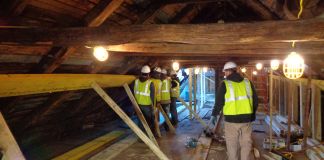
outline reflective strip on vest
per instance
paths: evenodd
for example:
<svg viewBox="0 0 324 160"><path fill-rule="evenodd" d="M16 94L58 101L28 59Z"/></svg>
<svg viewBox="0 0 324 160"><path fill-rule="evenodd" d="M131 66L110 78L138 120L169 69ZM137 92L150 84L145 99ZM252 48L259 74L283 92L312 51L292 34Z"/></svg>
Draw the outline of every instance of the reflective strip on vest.
<svg viewBox="0 0 324 160"><path fill-rule="evenodd" d="M168 79L166 79L162 81L162 86L161 97L161 101L169 100L171 99L170 96L170 80Z"/></svg>
<svg viewBox="0 0 324 160"><path fill-rule="evenodd" d="M240 82L234 82L227 80L224 81L224 82L226 86L225 100L225 104L223 110L224 115L233 115L248 114L252 114L253 110L253 106L252 91L251 85L248 79L244 79L244 81Z"/></svg>
<svg viewBox="0 0 324 160"><path fill-rule="evenodd" d="M171 89L171 97L179 97L179 95L180 85L178 81L174 80L172 81L174 82L178 85L177 86Z"/></svg>
<svg viewBox="0 0 324 160"><path fill-rule="evenodd" d="M170 92L170 87L167 79L166 79L162 81L162 86L164 87L162 91L160 92L165 93Z"/></svg>
<svg viewBox="0 0 324 160"><path fill-rule="evenodd" d="M245 96L241 96L235 97L233 85L232 86L232 81L230 81L226 80L226 81L228 84L230 92L230 96L232 97L228 98L225 98L225 102L235 101L240 100L249 99L253 96L251 96L251 91L250 84L249 80L245 78L244 80L245 84L246 90L247 95Z"/></svg>
<svg viewBox="0 0 324 160"><path fill-rule="evenodd" d="M154 96L156 101L159 102L161 99L161 95L162 81L159 79L152 79L153 85L154 83L155 92L155 96Z"/></svg>
<svg viewBox="0 0 324 160"><path fill-rule="evenodd" d="M146 80L148 81L141 83L143 82L141 82L137 79L136 78L134 88L134 92L136 100L139 105L150 105L152 104L150 94L150 88L151 80Z"/></svg>
<svg viewBox="0 0 324 160"><path fill-rule="evenodd" d="M150 83L147 83L151 81L146 81L145 89L144 92L140 92L138 89L138 81L140 80L136 80L135 83L135 91L134 89L135 94L137 94L145 96L150 96L150 92L149 94L148 90Z"/></svg>

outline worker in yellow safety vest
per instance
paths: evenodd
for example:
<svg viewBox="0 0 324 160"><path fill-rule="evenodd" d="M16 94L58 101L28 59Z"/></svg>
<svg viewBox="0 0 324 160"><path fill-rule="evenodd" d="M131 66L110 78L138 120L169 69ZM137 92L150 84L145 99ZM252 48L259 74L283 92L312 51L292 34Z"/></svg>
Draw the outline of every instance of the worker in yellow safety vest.
<svg viewBox="0 0 324 160"><path fill-rule="evenodd" d="M178 77L177 79L177 75L176 71L172 70L170 74L171 78L171 100L170 109L171 117L171 121L174 126L177 126L178 122L177 106L176 103L177 99L180 95L180 85Z"/></svg>
<svg viewBox="0 0 324 160"><path fill-rule="evenodd" d="M169 78L167 77L167 73L166 69L162 69L161 72L161 79L162 83L161 92L161 100L160 102L163 109L168 116L169 114L171 99L171 82ZM168 126L165 121L164 126L167 132L169 130Z"/></svg>
<svg viewBox="0 0 324 160"><path fill-rule="evenodd" d="M152 82L152 80L150 80L150 71L151 71L149 66L146 65L142 67L140 75L131 85L131 89L133 86L133 90L135 98L147 122L152 132L153 130L154 132L154 116L153 109L154 95L155 91L154 86ZM144 127L140 124L140 128L144 131Z"/></svg>
<svg viewBox="0 0 324 160"><path fill-rule="evenodd" d="M227 149L228 159L231 160L251 160L252 144L252 123L255 119L255 113L257 109L258 103L257 95L254 87L252 83L247 79L242 77L237 71L237 65L233 62L227 62L224 66L223 71L225 74L225 79L220 85L216 93L216 99L215 106L212 113L211 120L215 125L216 117L222 109L225 119L225 136Z"/></svg>
<svg viewBox="0 0 324 160"><path fill-rule="evenodd" d="M159 113L160 113L157 107L159 105L160 105L161 98L161 94L162 82L160 78L161 76L161 68L159 67L155 67L152 72L152 77L151 79L154 85L155 91L155 96L154 94L155 99L153 103L154 103L154 109L153 107L155 119L154 123L155 125L155 132L154 134L159 137L161 136L161 134L159 128Z"/></svg>

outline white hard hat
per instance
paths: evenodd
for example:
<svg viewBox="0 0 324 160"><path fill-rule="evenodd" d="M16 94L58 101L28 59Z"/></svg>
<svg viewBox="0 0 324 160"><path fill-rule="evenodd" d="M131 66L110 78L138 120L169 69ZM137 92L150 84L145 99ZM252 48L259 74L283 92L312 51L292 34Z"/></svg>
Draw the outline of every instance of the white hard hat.
<svg viewBox="0 0 324 160"><path fill-rule="evenodd" d="M163 74L167 74L167 73L166 69L162 69L161 72Z"/></svg>
<svg viewBox="0 0 324 160"><path fill-rule="evenodd" d="M155 67L154 70L156 72L161 73L161 68L159 67Z"/></svg>
<svg viewBox="0 0 324 160"><path fill-rule="evenodd" d="M146 65L142 67L141 72L142 73L150 73L150 67L147 65Z"/></svg>
<svg viewBox="0 0 324 160"><path fill-rule="evenodd" d="M237 68L237 64L231 61L227 62L224 66L223 71L227 70L228 69Z"/></svg>
<svg viewBox="0 0 324 160"><path fill-rule="evenodd" d="M176 71L172 70L171 69L170 75L176 75L177 74Z"/></svg>

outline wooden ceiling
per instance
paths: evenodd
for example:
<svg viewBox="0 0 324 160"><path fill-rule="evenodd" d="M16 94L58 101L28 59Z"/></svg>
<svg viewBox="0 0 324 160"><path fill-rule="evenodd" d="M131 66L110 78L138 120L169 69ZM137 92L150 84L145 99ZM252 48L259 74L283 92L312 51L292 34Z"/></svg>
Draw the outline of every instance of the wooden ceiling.
<svg viewBox="0 0 324 160"><path fill-rule="evenodd" d="M204 61L204 57L210 56L209 62L215 61L219 64L219 59L213 57L223 57L227 60L232 59L240 60L239 56L244 58L243 62L248 62L248 59L260 56L260 60L266 59L265 57L282 59L291 49L289 39L298 40L299 36L304 36L301 43L297 43L297 48L305 58L322 57L323 53L321 41L304 41L312 36L320 36L323 29L320 24L316 22L312 25L307 21L297 26L297 22L283 22L279 26L276 20L296 20L299 7L298 2L285 0L280 1L262 0L161 0L154 1L146 0L69 0L18 0L8 1L2 0L1 5L0 22L1 30L0 53L3 59L0 59L1 73L96 73L90 71L93 66L97 66L94 70L101 73L111 73L127 62L128 57L140 58L146 56L148 61L146 63L153 60L155 56L179 56L188 58L186 62L193 66ZM305 0L304 9L301 20L323 16L324 2L319 0ZM97 38L108 40L103 42L111 53L108 62L98 64L91 54L92 50L88 48L98 44ZM81 43L75 40L82 39L82 34L92 29L84 27L91 27L110 28L104 35L100 31L94 34L98 36L90 37L86 34L83 39L91 43ZM169 26L152 26L148 24L212 24L216 25L187 26L183 25L175 29ZM30 43L40 37L49 39L57 38L54 45L46 42ZM281 43L277 42L271 43L261 40L276 37ZM115 38L121 40L113 45L109 45L108 41ZM70 27L79 27L81 31L71 32ZM38 30L45 29L30 35L31 30ZM233 22L242 22L231 28ZM232 43L236 40L250 43ZM190 57L196 57L194 61L190 61ZM19 43L10 42L10 38ZM158 58L166 64L166 60ZM146 35L146 42L137 39L145 39ZM226 24L216 24L221 21ZM164 38L164 40L158 40L155 38ZM139 25L136 29L133 24ZM245 26L247 29L239 29ZM227 40L224 36L231 38ZM215 42L216 38L220 42Z"/></svg>
<svg viewBox="0 0 324 160"><path fill-rule="evenodd" d="M297 41L295 49L305 58L307 66L311 67L313 76L324 80L324 0L304 0L304 10L300 20L297 20L299 5L298 1L284 0L139 0L0 0L0 73L4 74L15 73L95 73L134 74L144 64L157 65L169 67L173 61L178 60L183 67L205 66L214 67L221 67L226 61L233 60L242 65L252 65L261 61L266 63L275 58L283 60L291 50L291 40ZM1 111L6 113L6 118L12 126L15 134L23 133L36 126L45 126L47 121L53 123L57 120L61 122L68 120L76 124L83 117L100 112L103 104L93 92L84 91L82 92L69 92L7 98L0 99L2 104ZM97 44L105 45L110 52L108 62L99 62L94 59L91 47ZM122 90L112 89L118 102L123 103L126 94L116 94ZM69 110L70 115L61 116Z"/></svg>

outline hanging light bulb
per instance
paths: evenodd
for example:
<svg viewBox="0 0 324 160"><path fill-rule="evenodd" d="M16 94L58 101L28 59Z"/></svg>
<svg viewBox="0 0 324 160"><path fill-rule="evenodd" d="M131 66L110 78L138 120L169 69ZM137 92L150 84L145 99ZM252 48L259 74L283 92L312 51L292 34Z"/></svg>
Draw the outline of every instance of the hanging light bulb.
<svg viewBox="0 0 324 160"><path fill-rule="evenodd" d="M203 67L203 71L205 74L208 70L208 68L207 67Z"/></svg>
<svg viewBox="0 0 324 160"><path fill-rule="evenodd" d="M283 71L285 76L290 79L295 79L299 78L303 75L304 69L304 59L299 55L295 52L291 52L288 56L284 61L283 66Z"/></svg>
<svg viewBox="0 0 324 160"><path fill-rule="evenodd" d="M105 61L107 60L109 56L108 52L104 47L100 46L98 46L94 47L94 49L93 54L96 59L100 61Z"/></svg>
<svg viewBox="0 0 324 160"><path fill-rule="evenodd" d="M244 66L242 69L241 67L241 72L244 73L246 73L247 70Z"/></svg>
<svg viewBox="0 0 324 160"><path fill-rule="evenodd" d="M253 75L257 75L257 71L253 71L253 73L252 71Z"/></svg>
<svg viewBox="0 0 324 160"><path fill-rule="evenodd" d="M263 66L262 63L257 63L256 65L256 69L259 70L261 70Z"/></svg>
<svg viewBox="0 0 324 160"><path fill-rule="evenodd" d="M271 60L271 69L273 70L277 70L279 67L279 61L277 60Z"/></svg>
<svg viewBox="0 0 324 160"><path fill-rule="evenodd" d="M178 71L179 69L179 63L177 62L173 62L172 67L174 71Z"/></svg>
<svg viewBox="0 0 324 160"><path fill-rule="evenodd" d="M194 74L199 74L200 70L201 69L197 67L197 69L196 67L194 72L196 73Z"/></svg>

